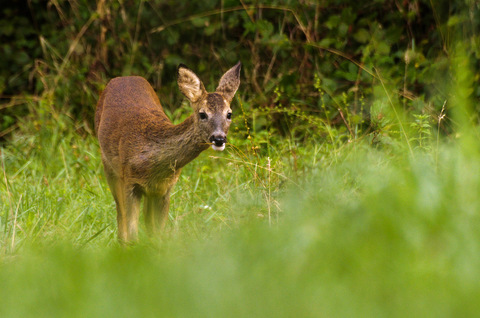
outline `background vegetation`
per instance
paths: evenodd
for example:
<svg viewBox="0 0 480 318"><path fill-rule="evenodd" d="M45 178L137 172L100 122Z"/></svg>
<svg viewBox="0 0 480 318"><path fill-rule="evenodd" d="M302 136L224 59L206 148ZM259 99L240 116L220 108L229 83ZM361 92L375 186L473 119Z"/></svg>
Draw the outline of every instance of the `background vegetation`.
<svg viewBox="0 0 480 318"><path fill-rule="evenodd" d="M177 316L196 317L275 316L337 317L348 316L473 316L478 313L480 246L479 227L480 155L478 121L480 90L480 3L476 1L267 1L52 1L29 0L2 4L0 22L0 317L57 316ZM169 225L161 237L150 239L142 231L140 243L127 249L117 246L114 203L103 176L98 145L93 133L93 116L98 95L111 77L134 74L146 77L153 84L169 117L178 124L192 111L176 88L175 71L179 62L188 65L200 75L209 90L214 89L221 74L239 60L243 61L242 83L234 104L234 118L227 151L220 154L207 151L186 167L172 197Z"/></svg>

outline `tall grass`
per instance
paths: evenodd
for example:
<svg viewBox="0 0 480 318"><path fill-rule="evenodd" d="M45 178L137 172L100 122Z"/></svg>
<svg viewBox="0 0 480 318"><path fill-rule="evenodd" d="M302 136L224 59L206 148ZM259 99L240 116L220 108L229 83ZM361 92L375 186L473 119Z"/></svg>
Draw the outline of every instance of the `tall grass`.
<svg viewBox="0 0 480 318"><path fill-rule="evenodd" d="M0 149L0 201L0 317L54 316L229 317L270 316L274 317L415 316L429 317L474 316L478 311L480 263L480 199L480 154L478 146L478 129L472 121L468 90L474 79L458 66L459 77L452 90L456 95L439 115L438 122L455 107L449 120L458 125L458 133L448 137L434 136L439 131L426 116L417 115L411 119L394 103L380 95L373 110L383 114L376 132L345 141L334 128L330 130L328 139L314 134L310 140L273 136L272 130L257 133L249 127L251 113L238 114L229 139L232 144L222 155L207 151L185 168L172 196L170 219L163 235L149 239L142 231L140 243L125 249L116 244L115 206L103 176L97 141L67 112L61 112L44 98L30 103L31 120L22 122L11 141Z"/></svg>
<svg viewBox="0 0 480 318"><path fill-rule="evenodd" d="M138 245L125 249L115 244L114 205L101 174L97 147L93 138L80 139L73 137L56 145L60 153L43 164L35 148L22 157L18 148L2 148L2 164L4 168L2 199L2 260L0 264L0 313L1 317L56 316L229 317L262 316L282 317L301 316L309 317L374 316L402 317L410 315L428 317L474 316L478 311L480 256L479 214L480 164L479 155L466 154L457 144L440 143L437 166L434 151L414 150L414 156L373 148L364 142L356 142L342 148L335 158L323 157L309 180L296 185L287 181L286 193L278 183L272 185L271 194L278 203L281 217L270 226L267 220L268 203L262 187L253 180L250 170L236 166L233 174L228 159L211 159L207 152L186 170L174 193L170 224L160 239L151 241L144 237ZM14 143L24 150L32 146L27 139Z"/></svg>

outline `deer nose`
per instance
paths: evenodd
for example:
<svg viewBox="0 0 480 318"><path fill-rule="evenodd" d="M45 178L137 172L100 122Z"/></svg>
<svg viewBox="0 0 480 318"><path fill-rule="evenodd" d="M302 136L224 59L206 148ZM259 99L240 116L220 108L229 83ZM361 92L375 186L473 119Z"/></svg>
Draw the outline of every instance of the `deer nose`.
<svg viewBox="0 0 480 318"><path fill-rule="evenodd" d="M224 135L212 135L209 139L215 146L220 147L226 143L226 136Z"/></svg>

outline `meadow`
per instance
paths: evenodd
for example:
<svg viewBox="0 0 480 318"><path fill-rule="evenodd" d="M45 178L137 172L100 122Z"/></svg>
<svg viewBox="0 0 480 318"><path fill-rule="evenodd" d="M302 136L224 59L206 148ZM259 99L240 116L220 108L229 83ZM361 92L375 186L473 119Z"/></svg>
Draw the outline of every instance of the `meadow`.
<svg viewBox="0 0 480 318"><path fill-rule="evenodd" d="M457 139L430 143L428 147L409 151L406 142L378 149L362 139L333 148L330 143L313 140L309 145L290 144L272 149L272 157L241 153L235 146L235 133L228 150L220 155L209 150L186 167L173 195L169 223L161 237L149 238L142 231L140 243L122 248L116 241L115 206L102 172L98 144L93 136L82 138L72 132L60 134L51 127L31 124L31 134L17 134L13 143L1 148L2 173L1 213L0 312L1 317L56 316L102 316L189 317L299 316L312 317L375 316L402 317L408 315L428 317L474 316L478 312L480 253L479 221L480 155L476 132L467 130ZM291 159L293 149L301 153L295 165ZM60 117L66 128L72 123Z"/></svg>
<svg viewBox="0 0 480 318"><path fill-rule="evenodd" d="M225 8L229 2L206 1L196 5L180 0L177 7L161 1L132 1L138 10L126 11L123 2L98 1L96 8L65 0L39 12L38 20L51 19L66 28L62 32L44 27L36 60L2 82L8 62L0 61L0 96L22 89L0 106L0 317L476 317L480 309L480 136L478 112L479 90L478 44L476 3L466 3L472 12L456 6L431 8L431 2L421 0L417 5L393 12L389 4L347 4L286 1L281 5L261 5ZM117 240L115 204L103 174L98 142L91 128L95 101L112 75L142 74L153 83L169 117L178 124L192 111L179 94L172 71L182 56L197 68L212 91L222 67L243 60L242 83L233 104L233 119L226 150L221 153L207 150L184 168L171 196L170 216L163 234L149 238L142 223L138 242L124 247ZM30 29L12 10L6 14L27 35ZM170 49L157 50L154 35L160 37ZM167 23L160 18L172 12L180 17ZM11 41L13 51L30 42ZM184 44L193 38L203 40L197 46ZM41 2L31 0L31 7L41 6ZM156 11L154 4L166 9Z"/></svg>

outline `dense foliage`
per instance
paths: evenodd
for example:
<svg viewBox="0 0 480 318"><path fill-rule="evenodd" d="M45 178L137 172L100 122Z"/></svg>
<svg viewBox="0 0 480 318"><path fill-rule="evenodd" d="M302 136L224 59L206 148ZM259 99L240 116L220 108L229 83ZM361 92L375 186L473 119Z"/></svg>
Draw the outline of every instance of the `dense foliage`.
<svg viewBox="0 0 480 318"><path fill-rule="evenodd" d="M264 129L299 138L332 136L332 126L336 134L352 139L372 131L381 132L389 127L383 110L390 102L411 114L422 116L424 122L435 122L445 104L448 111L451 99L450 84L456 79L451 67L460 42L463 56L468 57L473 79L480 77L480 9L477 1L439 1L419 0L362 2L358 1L214 1L163 0L141 1L49 1L33 0L28 2L14 1L2 5L0 23L1 44L0 77L1 111L0 134L7 136L21 117L37 112L43 107L45 111L66 113L91 132L93 113L98 94L109 78L121 75L137 74L148 78L157 91L164 106L176 120L184 113L178 110L181 98L175 83L175 70L179 63L187 64L201 75L214 88L213 79L239 60L243 62L243 82L239 96L253 129ZM480 89L477 84L468 93L478 101ZM441 131L451 132L450 122L445 120ZM46 102L42 107L37 104L38 98ZM255 112L255 122L251 122L251 112Z"/></svg>

